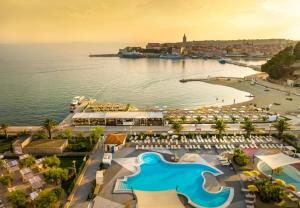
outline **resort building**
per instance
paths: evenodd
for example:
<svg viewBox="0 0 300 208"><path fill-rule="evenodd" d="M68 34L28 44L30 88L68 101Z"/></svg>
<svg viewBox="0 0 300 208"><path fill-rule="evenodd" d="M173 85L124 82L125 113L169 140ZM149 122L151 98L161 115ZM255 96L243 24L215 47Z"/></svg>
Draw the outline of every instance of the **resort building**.
<svg viewBox="0 0 300 208"><path fill-rule="evenodd" d="M23 149L32 141L32 137L30 135L29 137L27 136L25 137L20 137L15 141L14 141L12 145L13 151L16 154L23 154Z"/></svg>
<svg viewBox="0 0 300 208"><path fill-rule="evenodd" d="M97 125L114 126L160 126L164 125L163 113L161 112L129 112L125 111L127 112L96 112L88 113L84 112L80 113L75 113L75 114L72 118L72 122L74 126Z"/></svg>
<svg viewBox="0 0 300 208"><path fill-rule="evenodd" d="M120 149L125 145L126 141L127 134L109 134L106 138L105 142L104 143L104 148L105 152L111 152L113 153Z"/></svg>

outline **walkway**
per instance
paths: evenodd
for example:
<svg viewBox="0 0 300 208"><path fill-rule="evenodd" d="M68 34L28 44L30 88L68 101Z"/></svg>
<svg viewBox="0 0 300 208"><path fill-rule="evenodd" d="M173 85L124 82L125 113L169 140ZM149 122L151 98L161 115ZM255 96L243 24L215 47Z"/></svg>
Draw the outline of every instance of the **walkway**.
<svg viewBox="0 0 300 208"><path fill-rule="evenodd" d="M96 174L104 153L101 145L100 144L90 156L90 162L84 174L82 179L77 186L76 190L75 190L73 199L70 207L80 207L81 205L82 204L86 202L89 193L90 193L92 186L92 182L95 178Z"/></svg>

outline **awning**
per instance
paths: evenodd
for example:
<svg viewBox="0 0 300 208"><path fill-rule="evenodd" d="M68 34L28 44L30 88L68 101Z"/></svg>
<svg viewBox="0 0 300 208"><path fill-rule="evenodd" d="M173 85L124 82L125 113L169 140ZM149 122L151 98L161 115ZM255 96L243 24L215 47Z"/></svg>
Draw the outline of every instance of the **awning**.
<svg viewBox="0 0 300 208"><path fill-rule="evenodd" d="M149 192L143 191L139 191L135 190L134 193L136 194L138 203L137 206L140 208L154 208L152 207L159 208L182 208L184 207L180 200L179 199L175 190L165 191Z"/></svg>
<svg viewBox="0 0 300 208"><path fill-rule="evenodd" d="M300 163L300 159L294 158L282 153L277 153L279 154L267 155L256 155L257 159L258 158L267 164L270 168L274 170L275 169L284 166L297 163Z"/></svg>
<svg viewBox="0 0 300 208"><path fill-rule="evenodd" d="M87 113L85 112L79 113L75 113L75 115L71 118L74 119L118 119L134 119L132 118L139 119L162 119L163 117L163 113L161 112L127 112L123 111L125 112L91 112Z"/></svg>

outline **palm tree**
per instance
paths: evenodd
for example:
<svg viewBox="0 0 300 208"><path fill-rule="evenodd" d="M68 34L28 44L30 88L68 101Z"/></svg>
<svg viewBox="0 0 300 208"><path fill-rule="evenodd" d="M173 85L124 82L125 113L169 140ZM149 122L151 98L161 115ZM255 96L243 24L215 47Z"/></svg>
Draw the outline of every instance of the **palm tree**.
<svg viewBox="0 0 300 208"><path fill-rule="evenodd" d="M268 117L266 116L262 116L262 118L261 118L263 122L267 122L268 121Z"/></svg>
<svg viewBox="0 0 300 208"><path fill-rule="evenodd" d="M234 116L232 115L230 116L232 123L236 123L237 122L237 118Z"/></svg>
<svg viewBox="0 0 300 208"><path fill-rule="evenodd" d="M171 128L178 134L182 131L183 127L182 124L178 123L179 122L175 122L173 123Z"/></svg>
<svg viewBox="0 0 300 208"><path fill-rule="evenodd" d="M290 129L290 124L284 119L280 119L276 121L272 126L273 127L276 129L277 129L278 133L278 136L281 140L284 131L286 131Z"/></svg>
<svg viewBox="0 0 300 208"><path fill-rule="evenodd" d="M195 120L196 120L198 124L200 124L203 118L204 117L202 117L199 115L198 115Z"/></svg>
<svg viewBox="0 0 300 208"><path fill-rule="evenodd" d="M218 119L216 120L214 125L212 125L212 128L216 130L217 132L218 130L218 135L220 139L222 135L222 132L226 130L228 127L226 123L225 123L223 119Z"/></svg>
<svg viewBox="0 0 300 208"><path fill-rule="evenodd" d="M1 125L1 129L0 127L1 131L3 131L4 134L7 139L8 137L8 129L9 125L4 123L2 124Z"/></svg>
<svg viewBox="0 0 300 208"><path fill-rule="evenodd" d="M44 122L43 124L43 128L47 131L49 137L47 138L52 139L52 132L54 128L55 128L57 124L55 120L51 118L47 118Z"/></svg>
<svg viewBox="0 0 300 208"><path fill-rule="evenodd" d="M185 115L184 115L180 118L183 124L184 122L185 124L185 122L187 119Z"/></svg>
<svg viewBox="0 0 300 208"><path fill-rule="evenodd" d="M240 126L240 128L246 131L246 137L248 138L250 136L251 132L254 132L255 130L255 126L251 120L250 119L246 119L244 123Z"/></svg>

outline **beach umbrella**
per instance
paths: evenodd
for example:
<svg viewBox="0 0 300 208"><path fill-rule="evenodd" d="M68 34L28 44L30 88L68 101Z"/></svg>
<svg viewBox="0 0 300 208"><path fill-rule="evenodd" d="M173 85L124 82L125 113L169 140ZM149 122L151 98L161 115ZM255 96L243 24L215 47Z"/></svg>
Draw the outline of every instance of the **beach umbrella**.
<svg viewBox="0 0 300 208"><path fill-rule="evenodd" d="M253 176L252 172L248 171L243 171L243 175L250 177Z"/></svg>
<svg viewBox="0 0 300 208"><path fill-rule="evenodd" d="M248 185L248 190L251 192L257 192L258 190L258 188L254 185Z"/></svg>
<svg viewBox="0 0 300 208"><path fill-rule="evenodd" d="M288 184L287 183L286 188L292 191L296 192L297 190L296 186L292 184Z"/></svg>
<svg viewBox="0 0 300 208"><path fill-rule="evenodd" d="M256 176L260 176L261 174L259 171L255 170L251 171L252 174Z"/></svg>
<svg viewBox="0 0 300 208"><path fill-rule="evenodd" d="M279 185L285 186L286 183L284 183L286 182L280 179L275 179L275 182Z"/></svg>

